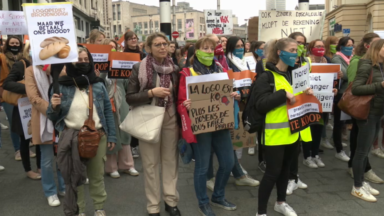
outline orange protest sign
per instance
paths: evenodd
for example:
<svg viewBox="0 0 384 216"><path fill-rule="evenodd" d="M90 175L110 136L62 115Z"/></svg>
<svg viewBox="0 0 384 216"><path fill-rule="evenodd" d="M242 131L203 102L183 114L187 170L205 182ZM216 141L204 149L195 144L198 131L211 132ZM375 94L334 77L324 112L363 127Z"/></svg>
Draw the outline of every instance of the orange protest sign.
<svg viewBox="0 0 384 216"><path fill-rule="evenodd" d="M242 99L247 99L250 91L250 87L255 80L257 74L248 70L239 72L233 72L233 70L228 70L227 72L229 79L235 80L234 81L234 89L240 91Z"/></svg>
<svg viewBox="0 0 384 216"><path fill-rule="evenodd" d="M23 43L26 44L27 40L29 43L29 36L28 35L24 35L23 39L24 37Z"/></svg>
<svg viewBox="0 0 384 216"><path fill-rule="evenodd" d="M95 70L98 70L103 73L107 73L110 69L110 64L109 57L111 52L112 46L108 45L88 44L80 44L83 46L87 48L92 55L94 63Z"/></svg>
<svg viewBox="0 0 384 216"><path fill-rule="evenodd" d="M132 72L133 65L141 61L140 58L140 54L138 53L117 52L112 52L110 56L111 68L111 69L108 73L108 78L129 78Z"/></svg>
<svg viewBox="0 0 384 216"><path fill-rule="evenodd" d="M337 74L337 78L335 74L334 84L334 88L336 88L339 86L340 80L339 72L341 71L341 65L339 64L318 63L317 63L315 63L311 65L311 73L335 73Z"/></svg>
<svg viewBox="0 0 384 216"><path fill-rule="evenodd" d="M124 50L125 44L124 35L122 35L122 36L117 42Z"/></svg>

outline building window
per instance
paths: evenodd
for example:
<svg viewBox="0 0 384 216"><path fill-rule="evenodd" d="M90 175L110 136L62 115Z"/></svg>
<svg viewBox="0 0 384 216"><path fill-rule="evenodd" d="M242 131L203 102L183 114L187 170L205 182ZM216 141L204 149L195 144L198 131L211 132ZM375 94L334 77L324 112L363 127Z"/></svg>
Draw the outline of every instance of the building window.
<svg viewBox="0 0 384 216"><path fill-rule="evenodd" d="M76 21L78 31L79 30L81 30L81 28L80 24L81 26L80 22L80 18L75 16L76 17L74 17Z"/></svg>
<svg viewBox="0 0 384 216"><path fill-rule="evenodd" d="M144 29L147 29L148 27L148 23L146 22L144 22Z"/></svg>
<svg viewBox="0 0 384 216"><path fill-rule="evenodd" d="M111 6L113 7L113 10L111 11L115 12L115 5Z"/></svg>
<svg viewBox="0 0 384 216"><path fill-rule="evenodd" d="M135 27L136 29L137 24L135 21L133 24L134 29Z"/></svg>
<svg viewBox="0 0 384 216"><path fill-rule="evenodd" d="M150 20L150 28L153 28L153 22L155 21Z"/></svg>
<svg viewBox="0 0 384 216"><path fill-rule="evenodd" d="M122 34L122 27L123 26L119 25L119 34Z"/></svg>
<svg viewBox="0 0 384 216"><path fill-rule="evenodd" d="M200 25L200 31L203 31L203 27L204 26Z"/></svg>
<svg viewBox="0 0 384 216"><path fill-rule="evenodd" d="M113 25L113 34L117 35L117 32L116 25Z"/></svg>
<svg viewBox="0 0 384 216"><path fill-rule="evenodd" d="M120 12L121 12L120 8L121 10L120 5L121 4L118 4L117 7L117 11Z"/></svg>
<svg viewBox="0 0 384 216"><path fill-rule="evenodd" d="M87 2L88 1L84 0L84 4L85 10L87 7Z"/></svg>
<svg viewBox="0 0 384 216"><path fill-rule="evenodd" d="M82 19L81 22L81 30L84 31L84 23Z"/></svg>
<svg viewBox="0 0 384 216"><path fill-rule="evenodd" d="M142 23L143 22L139 22L138 24L140 28L143 28Z"/></svg>
<svg viewBox="0 0 384 216"><path fill-rule="evenodd" d="M121 12L118 12L118 20L121 20Z"/></svg>
<svg viewBox="0 0 384 216"><path fill-rule="evenodd" d="M180 30L182 29L182 19L178 19L177 22L177 29Z"/></svg>
<svg viewBox="0 0 384 216"><path fill-rule="evenodd" d="M142 14L147 14L147 10L138 8L133 8L132 11L135 12Z"/></svg>
<svg viewBox="0 0 384 216"><path fill-rule="evenodd" d="M155 21L155 28L159 28L159 21Z"/></svg>
<svg viewBox="0 0 384 216"><path fill-rule="evenodd" d="M148 33L147 29L146 31L145 29L144 34L147 35Z"/></svg>
<svg viewBox="0 0 384 216"><path fill-rule="evenodd" d="M113 12L113 20L116 20L116 14L117 13Z"/></svg>
<svg viewBox="0 0 384 216"><path fill-rule="evenodd" d="M82 0L79 0L79 4L82 5Z"/></svg>
<svg viewBox="0 0 384 216"><path fill-rule="evenodd" d="M81 37L77 37L77 43L82 43L82 41Z"/></svg>
<svg viewBox="0 0 384 216"><path fill-rule="evenodd" d="M205 21L204 17L200 17L200 23L204 24L205 22Z"/></svg>

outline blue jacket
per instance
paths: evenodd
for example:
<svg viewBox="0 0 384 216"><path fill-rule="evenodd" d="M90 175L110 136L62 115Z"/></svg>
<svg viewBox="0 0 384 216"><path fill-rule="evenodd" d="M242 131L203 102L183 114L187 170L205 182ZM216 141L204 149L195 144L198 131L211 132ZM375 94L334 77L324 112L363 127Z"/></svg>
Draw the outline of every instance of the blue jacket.
<svg viewBox="0 0 384 216"><path fill-rule="evenodd" d="M93 100L103 128L106 133L107 137L107 141L115 143L117 142L115 124L111 105L108 94L105 87L103 83L99 82L92 85L93 89ZM64 120L68 113L75 93L76 87L74 86L68 86L60 85L60 92L62 93L60 109L53 110L51 100L53 93L52 89L49 95L50 99L48 108L46 113L48 118L55 123L55 128L60 132L64 130L65 126L65 122Z"/></svg>

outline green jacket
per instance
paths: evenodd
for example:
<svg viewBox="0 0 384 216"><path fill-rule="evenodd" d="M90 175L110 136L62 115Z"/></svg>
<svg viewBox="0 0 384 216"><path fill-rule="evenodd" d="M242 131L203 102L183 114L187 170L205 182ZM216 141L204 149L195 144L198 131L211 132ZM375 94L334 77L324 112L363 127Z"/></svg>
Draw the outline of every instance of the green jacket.
<svg viewBox="0 0 384 216"><path fill-rule="evenodd" d="M359 56L355 55L351 58L350 63L347 69L348 83L349 86L350 82L353 82L355 78L358 67L358 63L360 59L363 56Z"/></svg>
<svg viewBox="0 0 384 216"><path fill-rule="evenodd" d="M341 70L343 74L343 77L341 79L341 86L338 92L338 94L340 94L344 93L348 86L348 78L347 73L348 63L339 55L335 54L331 60L332 63L339 64L341 65Z"/></svg>
<svg viewBox="0 0 384 216"><path fill-rule="evenodd" d="M384 80L383 81L383 76L379 67L380 66L372 66L371 60L365 59L360 59L358 64L358 68L357 72L352 88L352 94L358 96L371 95L375 95L371 101L370 110L370 114L378 117L379 119L383 115L384 107L384 89L381 84ZM373 77L371 85L366 83L372 71L373 73Z"/></svg>

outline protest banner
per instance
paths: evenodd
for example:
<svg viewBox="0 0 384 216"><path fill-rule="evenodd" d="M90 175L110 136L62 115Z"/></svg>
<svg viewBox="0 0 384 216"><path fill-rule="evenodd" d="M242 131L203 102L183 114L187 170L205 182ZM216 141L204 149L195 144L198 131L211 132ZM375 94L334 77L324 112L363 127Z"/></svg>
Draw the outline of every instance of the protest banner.
<svg viewBox="0 0 384 216"><path fill-rule="evenodd" d="M292 71L292 81L293 93L295 94L305 90L309 87L309 73L310 73L308 64L307 66L306 64L305 66L298 68Z"/></svg>
<svg viewBox="0 0 384 216"><path fill-rule="evenodd" d="M117 42L122 48L124 51L125 44L124 35L122 35L122 36Z"/></svg>
<svg viewBox="0 0 384 216"><path fill-rule="evenodd" d="M333 87L333 85L334 75L329 73L311 73L310 75L309 73L310 84L310 88L313 89L314 93L332 93Z"/></svg>
<svg viewBox="0 0 384 216"><path fill-rule="evenodd" d="M230 129L234 127L234 99L229 96L233 91L233 80L221 80L219 81L192 83L188 85L189 91L188 96L191 100L191 107L189 111L189 115L191 120L191 127L194 134L198 134L216 131L226 129Z"/></svg>
<svg viewBox="0 0 384 216"><path fill-rule="evenodd" d="M244 59L248 65L251 71L251 72L255 72L256 70L257 61L256 60L253 54L254 53L249 52L244 54Z"/></svg>
<svg viewBox="0 0 384 216"><path fill-rule="evenodd" d="M322 106L322 111L325 112L332 112L333 108L334 93L333 92L329 93L320 92L316 92L315 94L314 92L315 97L318 99Z"/></svg>
<svg viewBox="0 0 384 216"><path fill-rule="evenodd" d="M234 150L241 148L255 147L256 134L251 134L244 130L242 119L241 117L240 117L239 126L239 128L237 129L232 129L230 130L232 142ZM242 112L239 112L239 116L241 116L242 116Z"/></svg>
<svg viewBox="0 0 384 216"><path fill-rule="evenodd" d="M248 70L239 72L233 72L233 70L229 70L227 71L229 79L233 80L233 87L238 91L240 91L242 99L247 99L249 95L250 89L251 86L256 77L256 73L254 73Z"/></svg>
<svg viewBox="0 0 384 216"><path fill-rule="evenodd" d="M291 133L295 133L300 131L304 129L313 124L318 124L321 118L320 112L322 114L322 106L319 101L315 96L302 93L303 94L295 95L296 101L292 106L287 100L287 106L288 116Z"/></svg>
<svg viewBox="0 0 384 216"><path fill-rule="evenodd" d="M112 46L108 45L87 44L86 44L80 44L82 45L88 49L92 56L93 57L94 65L95 70L99 70L102 73L107 73L110 69L110 65L109 56L111 52Z"/></svg>
<svg viewBox="0 0 384 216"><path fill-rule="evenodd" d="M303 33L306 37L308 41L312 41L321 38L323 31L324 20L325 16L325 12L322 10L311 10L307 11L259 11L259 34L258 41L269 41L271 37L276 38L287 38L291 33L295 32L299 32Z"/></svg>
<svg viewBox="0 0 384 216"><path fill-rule="evenodd" d="M329 73L334 75L334 82L333 87L335 88L339 88L340 82L340 77L338 74L340 70L341 72L341 65L339 64L318 63L317 63L313 63L311 66L311 73Z"/></svg>
<svg viewBox="0 0 384 216"><path fill-rule="evenodd" d="M0 34L7 35L23 35L28 34L28 29L25 17L23 11L0 11Z"/></svg>
<svg viewBox="0 0 384 216"><path fill-rule="evenodd" d="M232 11L230 10L204 10L206 26L206 34L228 35L232 35L233 33L233 26Z"/></svg>
<svg viewBox="0 0 384 216"><path fill-rule="evenodd" d="M195 76L187 76L186 79L186 86L187 86L192 83L210 82L213 81L224 80L228 80L229 78L228 74L226 73L212 73L214 74L210 74ZM186 92L187 99L189 99L189 90L187 87ZM230 79L232 79L231 77Z"/></svg>
<svg viewBox="0 0 384 216"><path fill-rule="evenodd" d="M23 4L28 24L28 33L31 46L33 65L60 64L60 63L77 62L78 60L78 54L75 31L74 21L73 19L72 2L62 2L58 3L27 3Z"/></svg>
<svg viewBox="0 0 384 216"><path fill-rule="evenodd" d="M31 120L32 106L28 98L29 97L26 97L18 99L18 108L21 121L25 139L30 139L32 136Z"/></svg>
<svg viewBox="0 0 384 216"><path fill-rule="evenodd" d="M125 79L130 77L132 73L132 69L134 64L140 62L140 54L138 53L115 52L114 52L111 52L109 56L110 58L111 66L111 70L108 71L108 78L112 79Z"/></svg>

